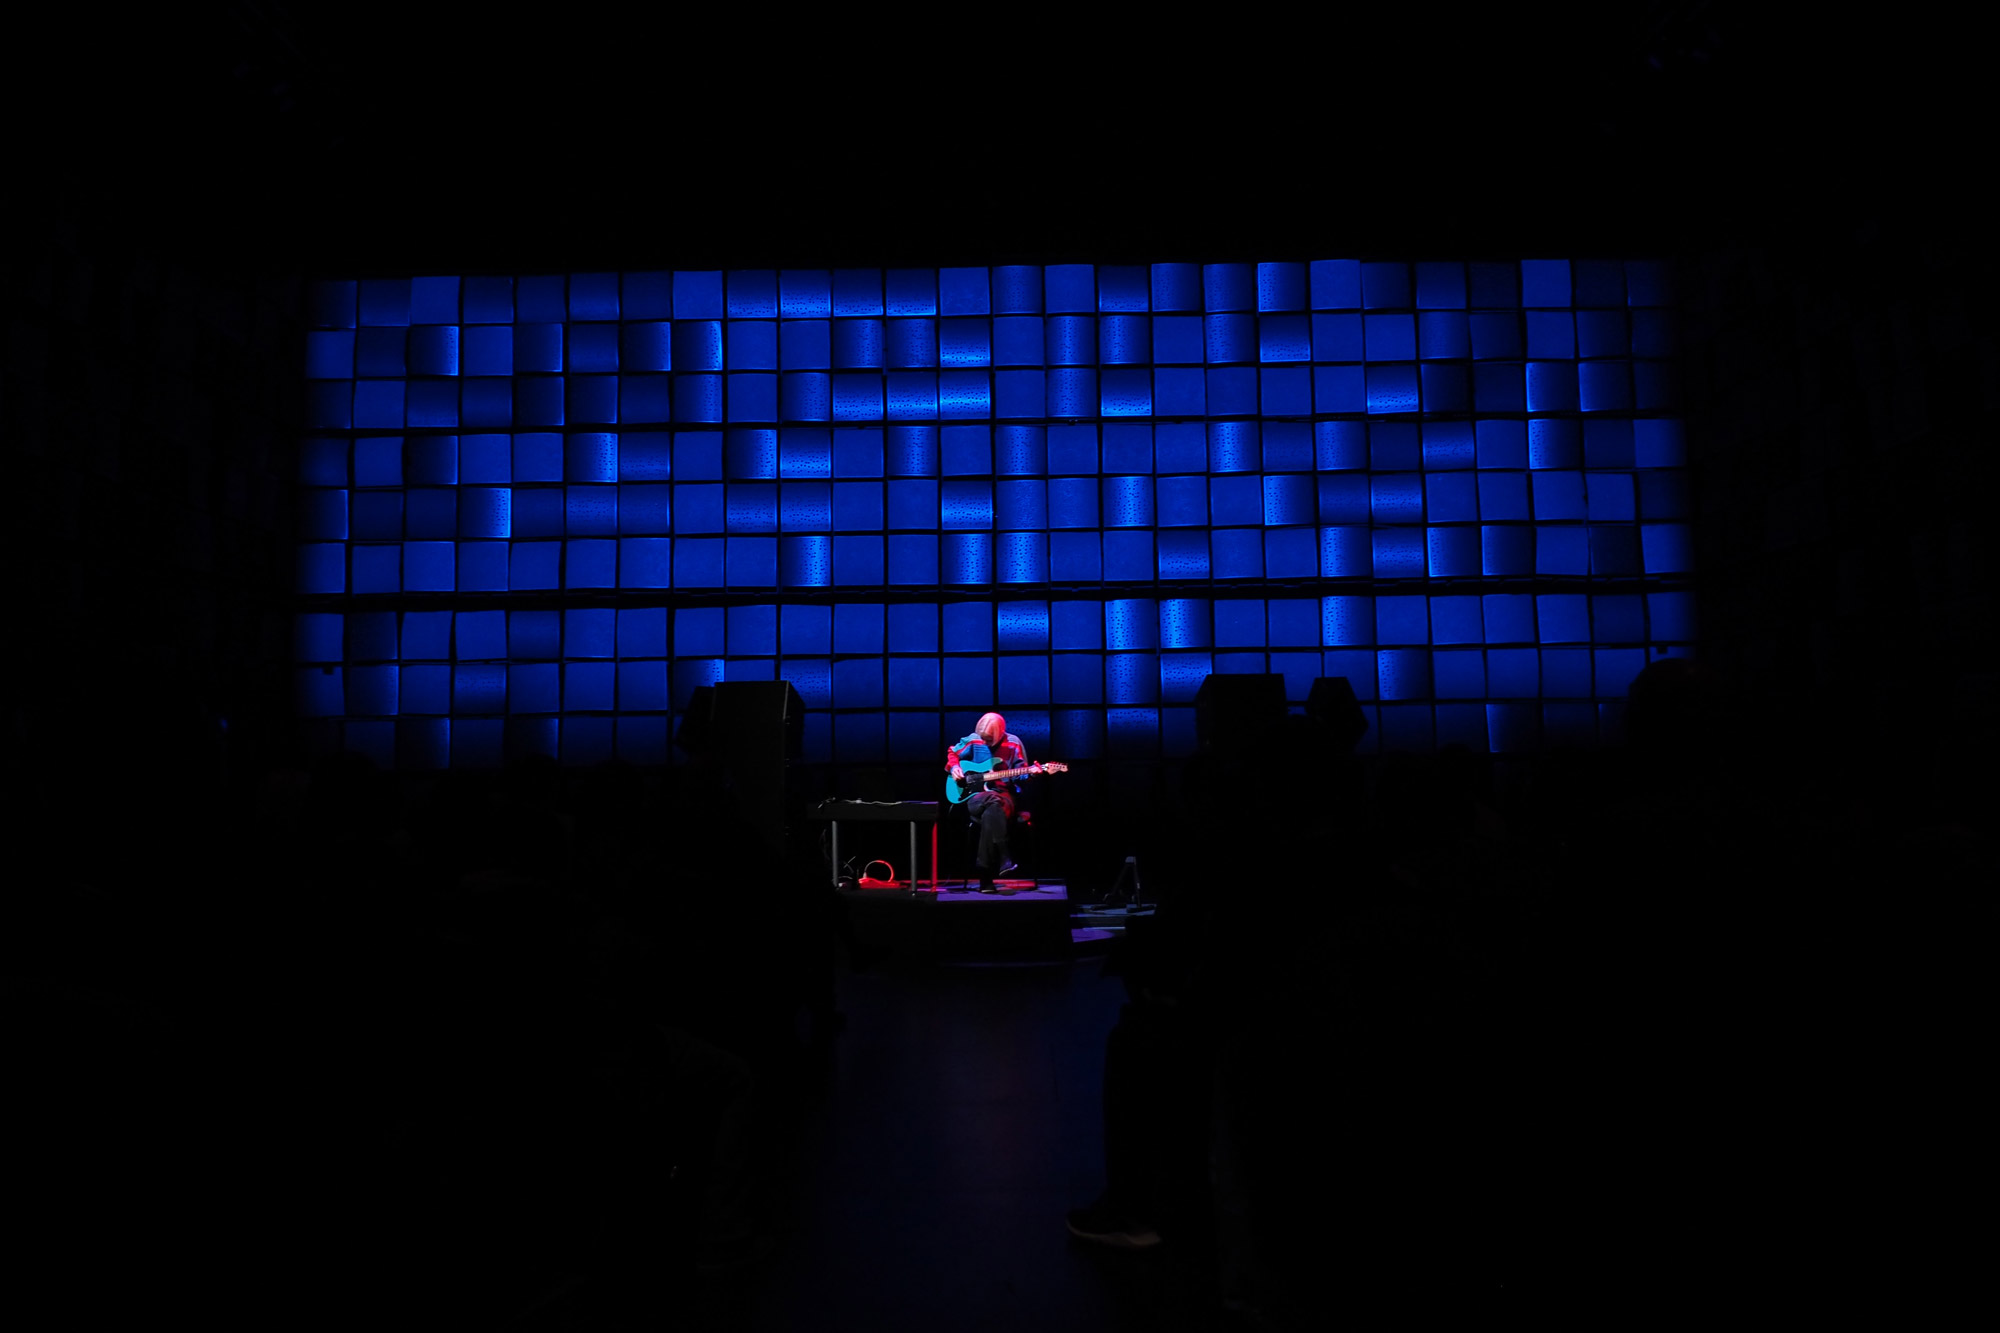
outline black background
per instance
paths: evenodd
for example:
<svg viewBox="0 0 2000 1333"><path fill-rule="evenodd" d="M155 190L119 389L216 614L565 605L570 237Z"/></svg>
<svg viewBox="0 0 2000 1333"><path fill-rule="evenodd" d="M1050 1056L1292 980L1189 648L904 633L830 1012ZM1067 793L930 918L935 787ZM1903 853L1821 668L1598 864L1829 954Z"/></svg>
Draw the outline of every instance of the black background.
<svg viewBox="0 0 2000 1333"><path fill-rule="evenodd" d="M606 16L235 3L194 15L62 20L20 47L12 127L40 184L29 203L223 262L330 274L1194 259L1359 256L1660 255L1787 235L1840 234L1870 218L1921 236L1952 226L1975 178L1970 42L1914 21L1777 20L1691 3L1518 10L1139 15L1113 24L1036 11L990 11L885 24L871 18Z"/></svg>

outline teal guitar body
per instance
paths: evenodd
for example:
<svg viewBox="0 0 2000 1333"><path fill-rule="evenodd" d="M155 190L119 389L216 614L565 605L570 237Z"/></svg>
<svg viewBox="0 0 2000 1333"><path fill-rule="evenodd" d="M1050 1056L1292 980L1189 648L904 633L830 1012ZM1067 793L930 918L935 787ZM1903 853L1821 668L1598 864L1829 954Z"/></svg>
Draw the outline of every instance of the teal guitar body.
<svg viewBox="0 0 2000 1333"><path fill-rule="evenodd" d="M989 754L985 760L961 760L959 767L965 776L962 781L947 774L945 781L946 798L952 805L961 804L979 791L984 790L989 782L1018 780L1022 778L1066 771L1067 765L1056 763L1037 763L1021 768L995 772L998 761Z"/></svg>
<svg viewBox="0 0 2000 1333"><path fill-rule="evenodd" d="M984 790L986 783L985 776L995 768L998 761L989 754L989 758L982 760L968 760L960 762L960 769L966 775L964 782L946 774L945 784L947 800L953 804L961 804L978 791Z"/></svg>

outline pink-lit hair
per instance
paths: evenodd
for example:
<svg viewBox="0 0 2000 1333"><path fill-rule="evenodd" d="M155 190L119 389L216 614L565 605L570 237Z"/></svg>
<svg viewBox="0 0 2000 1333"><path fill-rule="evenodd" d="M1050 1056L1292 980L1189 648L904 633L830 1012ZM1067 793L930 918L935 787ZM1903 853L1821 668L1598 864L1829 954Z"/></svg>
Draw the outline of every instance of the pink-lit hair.
<svg viewBox="0 0 2000 1333"><path fill-rule="evenodd" d="M981 717L975 727L975 732L985 739L989 730L989 724L996 733L994 741L1004 740L1007 733L1005 718L997 713L989 712Z"/></svg>

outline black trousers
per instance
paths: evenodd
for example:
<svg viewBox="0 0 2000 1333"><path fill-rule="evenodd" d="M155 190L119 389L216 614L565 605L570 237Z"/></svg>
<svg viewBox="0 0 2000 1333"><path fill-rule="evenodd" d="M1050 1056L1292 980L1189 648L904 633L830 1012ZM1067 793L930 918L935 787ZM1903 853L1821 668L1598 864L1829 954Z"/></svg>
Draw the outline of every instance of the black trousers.
<svg viewBox="0 0 2000 1333"><path fill-rule="evenodd" d="M1005 862L1008 845L1009 822L1013 811L1012 799L1001 793L980 790L965 801L969 816L979 831L975 862L985 878L997 872Z"/></svg>

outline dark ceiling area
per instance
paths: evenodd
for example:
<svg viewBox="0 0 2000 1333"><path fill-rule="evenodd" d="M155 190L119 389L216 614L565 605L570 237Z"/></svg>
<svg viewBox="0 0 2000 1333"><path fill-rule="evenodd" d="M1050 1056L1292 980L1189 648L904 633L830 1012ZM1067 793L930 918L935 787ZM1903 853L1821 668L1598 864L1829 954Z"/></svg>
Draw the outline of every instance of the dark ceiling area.
<svg viewBox="0 0 2000 1333"><path fill-rule="evenodd" d="M396 11L236 2L202 15L160 14L111 38L73 23L41 47L52 57L13 87L43 199L84 226L152 236L190 257L290 273L459 272L650 267L791 266L1249 258L1298 253L1659 253L1769 238L1791 226L1831 234L1863 225L1950 227L1969 186L1970 80L1909 36L1752 20L1726 6L1689 3L1387 20L1335 13L1292 28L1157 18L1128 26L877 31L836 21L682 25L663 19L447 21Z"/></svg>

